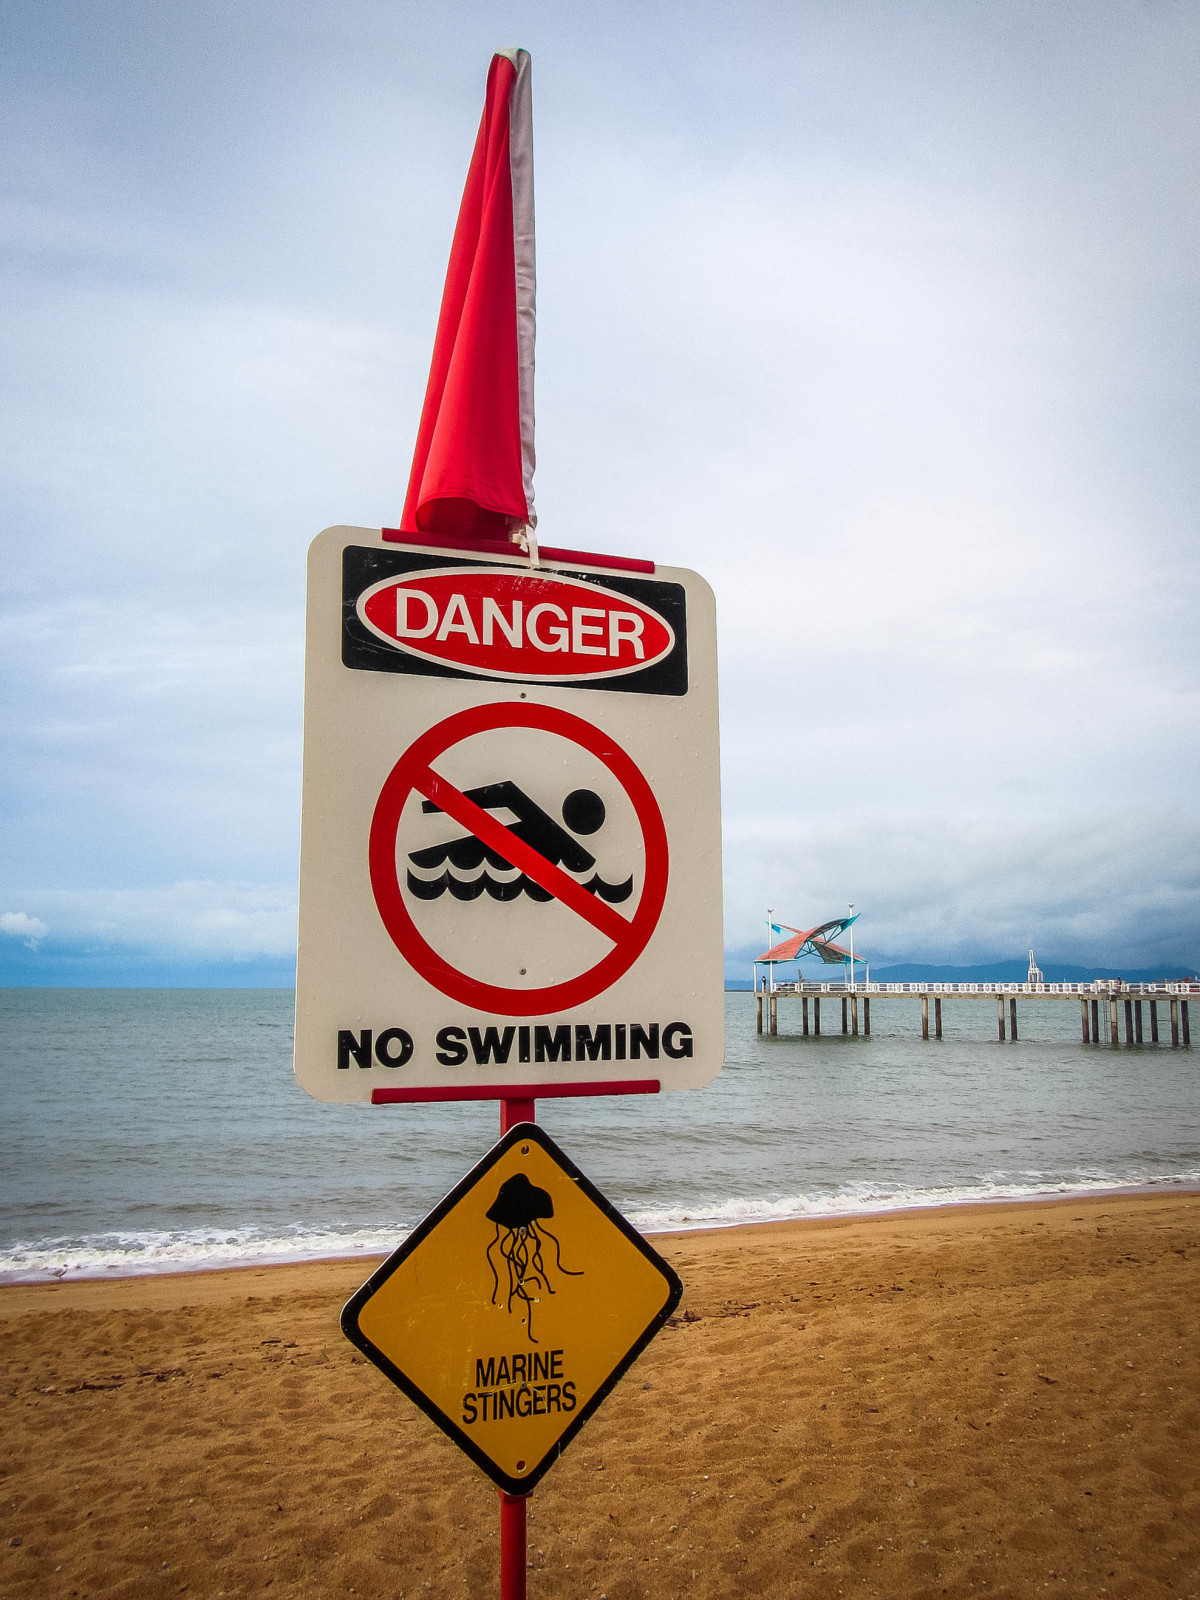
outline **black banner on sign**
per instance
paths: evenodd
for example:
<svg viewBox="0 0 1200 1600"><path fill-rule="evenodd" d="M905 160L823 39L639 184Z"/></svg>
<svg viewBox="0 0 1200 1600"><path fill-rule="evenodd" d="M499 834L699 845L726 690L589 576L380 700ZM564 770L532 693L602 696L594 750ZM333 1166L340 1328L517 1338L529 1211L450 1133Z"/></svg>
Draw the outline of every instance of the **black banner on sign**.
<svg viewBox="0 0 1200 1600"><path fill-rule="evenodd" d="M680 696L688 692L686 603L682 585L619 573L599 575L565 567L519 567L440 555L348 545L343 552L342 663L355 670L604 689L611 691Z"/></svg>

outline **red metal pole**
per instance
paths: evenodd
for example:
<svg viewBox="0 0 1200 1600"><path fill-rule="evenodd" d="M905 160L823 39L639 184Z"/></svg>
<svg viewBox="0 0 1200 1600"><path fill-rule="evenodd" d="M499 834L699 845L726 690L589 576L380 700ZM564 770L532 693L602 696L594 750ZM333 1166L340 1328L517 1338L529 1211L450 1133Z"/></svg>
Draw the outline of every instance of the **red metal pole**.
<svg viewBox="0 0 1200 1600"><path fill-rule="evenodd" d="M526 1600L527 1547L526 1534L526 1498L511 1496L501 1490L500 1600Z"/></svg>
<svg viewBox="0 0 1200 1600"><path fill-rule="evenodd" d="M502 1136L518 1123L527 1122L535 1122L535 1100L531 1098L519 1098L513 1099L505 1098L500 1101L500 1129Z"/></svg>
<svg viewBox="0 0 1200 1600"><path fill-rule="evenodd" d="M527 1538L526 1497L512 1496L501 1490L500 1495L500 1600L526 1600ZM535 1121L536 1102L532 1099L505 1099L500 1101L500 1130L502 1135L518 1123Z"/></svg>

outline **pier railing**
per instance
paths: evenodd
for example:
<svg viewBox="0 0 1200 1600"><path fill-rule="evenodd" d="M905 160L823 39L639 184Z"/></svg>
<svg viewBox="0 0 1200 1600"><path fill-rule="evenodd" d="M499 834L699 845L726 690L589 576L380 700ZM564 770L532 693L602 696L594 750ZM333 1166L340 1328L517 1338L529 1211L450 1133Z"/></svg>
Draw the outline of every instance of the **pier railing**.
<svg viewBox="0 0 1200 1600"><path fill-rule="evenodd" d="M816 996L829 995L839 997L844 995L865 997L895 995L953 995L986 997L1000 995L1055 998L1085 998L1114 995L1132 998L1146 998L1200 995L1200 982L1182 981L1154 983L1128 983L1119 979L1104 979L1086 983L1045 983L1035 984L1015 982L975 983L925 982L897 983L778 983L774 987L773 993Z"/></svg>
<svg viewBox="0 0 1200 1600"><path fill-rule="evenodd" d="M1159 1043L1159 1001L1168 1005L1171 1047L1190 1046L1189 998L1200 996L1200 979L1137 984L1114 978L1082 983L961 983L939 982L877 983L792 982L756 992L756 1032L777 1035L779 1001L794 998L800 1001L802 1037L809 1034L810 999L814 1034L821 1035L821 1000L840 1000L841 1033L859 1034L860 1004L864 1035L871 1034L871 1000L912 998L920 1001L922 1039L929 1039L931 1008L935 1039L941 1039L943 1000L994 1000L997 1007L997 1039L1018 1038L1018 1000L1078 1001L1083 1043L1119 1043L1122 1010L1126 1045L1145 1043L1144 1012L1148 1008L1150 1043Z"/></svg>

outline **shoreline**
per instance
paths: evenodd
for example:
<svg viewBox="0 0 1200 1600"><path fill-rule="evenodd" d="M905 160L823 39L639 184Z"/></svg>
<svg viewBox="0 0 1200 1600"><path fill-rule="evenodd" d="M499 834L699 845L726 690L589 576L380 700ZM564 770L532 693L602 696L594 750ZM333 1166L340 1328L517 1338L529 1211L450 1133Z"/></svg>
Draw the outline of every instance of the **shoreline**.
<svg viewBox="0 0 1200 1600"><path fill-rule="evenodd" d="M1200 1184L1189 1176L1136 1183L1081 1187L1051 1187L1019 1193L957 1199L932 1198L927 1202L906 1200L901 1205L866 1205L823 1211L721 1221L703 1220L664 1227L642 1227L632 1222L649 1239L765 1228L783 1225L865 1221L906 1215L1072 1202L1115 1197L1200 1194ZM26 1274L0 1268L0 1293L17 1288L187 1276L340 1263L381 1261L410 1234L414 1225L396 1226L394 1242L387 1248L362 1247L327 1253L264 1253L205 1263L197 1261L167 1262L157 1265L105 1265L57 1270L49 1266L33 1268ZM29 1250L50 1253L50 1246L28 1246ZM372 1232L394 1231L377 1226Z"/></svg>
<svg viewBox="0 0 1200 1600"><path fill-rule="evenodd" d="M725 1244L741 1251L777 1239L798 1245L810 1236L818 1246L826 1236L861 1229L871 1233L923 1223L960 1230L987 1218L1017 1222L1027 1214L1073 1207L1095 1208L1200 1199L1200 1186L1164 1186L1067 1193L1048 1193L1035 1198L964 1201L874 1211L783 1218L663 1230L643 1235L662 1253L693 1246L707 1253ZM76 1304L67 1291L80 1290L79 1308L91 1306L104 1288L119 1291L122 1305L137 1301L139 1288L157 1287L153 1302L166 1304L192 1293L206 1301L243 1292L251 1279L271 1279L259 1292L279 1296L297 1290L302 1274L340 1281L343 1276L356 1287L391 1253L377 1251L279 1261L264 1260L205 1266L0 1282L0 1318L13 1313L16 1297L27 1296L30 1311L42 1296L51 1296L56 1305Z"/></svg>
<svg viewBox="0 0 1200 1600"><path fill-rule="evenodd" d="M901 1205L867 1205L846 1209L720 1221L704 1220L663 1227L643 1227L629 1219L648 1240L791 1225L881 1220L893 1217L979 1209L1015 1207L1122 1197L1200 1194L1200 1184L1189 1177L1129 1184L1074 1188L1057 1187L983 1197L971 1196L960 1199L933 1198L927 1202L905 1200ZM142 1266L108 1265L58 1270L47 1266L21 1274L0 1268L0 1293L10 1289L192 1276L358 1262L380 1263L411 1234L414 1224L393 1229L377 1227L370 1231L394 1233L394 1240L385 1248L362 1247L326 1253L263 1253L205 1263L189 1260Z"/></svg>

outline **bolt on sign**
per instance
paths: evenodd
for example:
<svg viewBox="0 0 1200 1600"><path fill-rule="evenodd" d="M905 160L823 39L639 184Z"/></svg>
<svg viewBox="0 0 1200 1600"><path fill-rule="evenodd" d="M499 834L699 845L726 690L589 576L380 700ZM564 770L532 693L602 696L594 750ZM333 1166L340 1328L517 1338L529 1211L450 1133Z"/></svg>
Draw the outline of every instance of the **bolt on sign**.
<svg viewBox="0 0 1200 1600"><path fill-rule="evenodd" d="M320 1100L369 1102L377 1089L658 1080L663 1088L698 1088L713 1079L723 1060L719 788L714 605L707 583L690 571L560 554L533 566L522 552L485 554L384 541L380 531L333 527L310 550L299 946L295 1060L298 1082Z"/></svg>
<svg viewBox="0 0 1200 1600"><path fill-rule="evenodd" d="M348 1302L341 1317L344 1333L508 1494L527 1495L676 1308L683 1290L678 1276L535 1124L522 1124L510 1130Z"/></svg>

